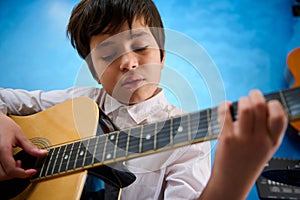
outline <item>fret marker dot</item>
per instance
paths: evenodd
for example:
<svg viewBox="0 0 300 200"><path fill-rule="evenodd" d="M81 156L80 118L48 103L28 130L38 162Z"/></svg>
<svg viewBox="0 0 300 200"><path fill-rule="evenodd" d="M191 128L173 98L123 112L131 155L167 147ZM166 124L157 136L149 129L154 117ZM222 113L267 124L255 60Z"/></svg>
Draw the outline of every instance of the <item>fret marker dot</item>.
<svg viewBox="0 0 300 200"><path fill-rule="evenodd" d="M149 134L148 135L147 133L146 138L148 141L151 137L151 135Z"/></svg>
<svg viewBox="0 0 300 200"><path fill-rule="evenodd" d="M106 159L110 159L111 158L111 154L110 153L106 155Z"/></svg>
<svg viewBox="0 0 300 200"><path fill-rule="evenodd" d="M115 139L115 135L111 135L110 138L110 140L114 140Z"/></svg>
<svg viewBox="0 0 300 200"><path fill-rule="evenodd" d="M182 132L183 131L183 127L181 126L179 126L177 130L178 132Z"/></svg>
<svg viewBox="0 0 300 200"><path fill-rule="evenodd" d="M65 155L64 159L67 160L68 159L68 155Z"/></svg>
<svg viewBox="0 0 300 200"><path fill-rule="evenodd" d="M84 155L84 151L81 151L79 155L82 156Z"/></svg>

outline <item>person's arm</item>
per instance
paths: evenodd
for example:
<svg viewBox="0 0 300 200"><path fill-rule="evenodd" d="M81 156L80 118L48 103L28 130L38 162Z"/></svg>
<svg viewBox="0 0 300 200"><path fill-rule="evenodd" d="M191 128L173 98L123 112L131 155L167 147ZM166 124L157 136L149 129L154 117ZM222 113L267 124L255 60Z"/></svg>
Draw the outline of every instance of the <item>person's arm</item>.
<svg viewBox="0 0 300 200"><path fill-rule="evenodd" d="M220 199L240 200L246 198L253 185L263 169L265 165L271 158L281 143L287 123L287 117L282 107L278 101L270 101L266 104L264 97L258 90L250 92L249 97L244 97L239 100L238 105L238 120L233 122L230 113L230 103L225 103L218 107L218 117L221 128L221 132L218 143L215 155L211 178L199 199L211 200Z"/></svg>

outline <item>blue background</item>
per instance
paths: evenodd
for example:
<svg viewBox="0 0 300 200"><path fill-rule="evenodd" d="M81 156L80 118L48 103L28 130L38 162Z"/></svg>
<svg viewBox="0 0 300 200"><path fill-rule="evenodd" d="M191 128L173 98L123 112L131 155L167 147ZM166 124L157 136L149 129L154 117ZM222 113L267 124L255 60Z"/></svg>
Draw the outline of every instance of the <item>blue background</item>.
<svg viewBox="0 0 300 200"><path fill-rule="evenodd" d="M247 95L250 89L258 88L266 93L286 88L290 86L288 69L286 63L286 57L291 50L300 46L300 17L292 16L292 5L297 3L293 0L269 0L263 1L241 0L218 0L214 1L206 0L155 0L164 22L165 27L179 32L189 37L203 47L215 64L221 76L225 94L227 100L237 100L240 96ZM41 0L19 0L5 1L1 0L0 5L1 9L0 16L0 64L1 68L0 79L0 87L7 88L21 88L29 90L41 89L46 91L56 89L62 89L81 84L79 75L85 70L82 60L71 46L65 32L71 10L78 1L72 0L53 0L49 1ZM299 144L287 136L275 156L300 159ZM208 93L202 94L200 89L207 90L197 84L199 77L193 76L186 79L200 102L199 108L209 107L214 104L207 101L210 97ZM185 76L185 72L190 73L190 69L175 65L172 56L167 56L167 64L172 68ZM255 186L247 199L258 199ZM177 105L179 100L170 93L169 98ZM88 80L83 84L95 84L87 74Z"/></svg>

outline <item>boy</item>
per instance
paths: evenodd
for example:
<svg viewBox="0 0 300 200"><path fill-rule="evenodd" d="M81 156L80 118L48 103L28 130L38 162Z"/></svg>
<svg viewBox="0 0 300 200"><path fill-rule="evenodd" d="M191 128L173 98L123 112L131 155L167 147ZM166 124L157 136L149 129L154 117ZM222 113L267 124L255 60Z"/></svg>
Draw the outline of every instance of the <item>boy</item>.
<svg viewBox="0 0 300 200"><path fill-rule="evenodd" d="M24 178L35 174L35 169L23 170L20 161L14 161L11 154L12 147L19 146L33 156L44 156L46 152L38 150L28 141L16 124L4 114L12 114L25 115L41 111L65 100L79 96L87 96L95 100L104 111L120 129L153 122L182 114L180 110L166 101L162 90L158 86L165 57L163 25L159 14L152 0L112 0L108 1L100 0L82 0L73 10L67 30L70 36L72 44L77 50L79 54L87 63L94 78L102 85L103 89L78 87L60 91L45 92L37 91L30 92L21 90L0 90L1 107L0 122L0 181L15 177ZM266 103L260 91L252 91L248 97L244 97L239 100L238 120L234 123L230 116L230 103L223 103L218 110L218 119L222 128L216 153L212 173L210 173L210 164L209 143L204 143L131 160L125 162L126 166L138 177L134 183L122 190L121 199L241 199L245 198L264 165L271 157L279 145L286 125L286 117L280 104L276 100ZM246 157L248 162L242 162Z"/></svg>

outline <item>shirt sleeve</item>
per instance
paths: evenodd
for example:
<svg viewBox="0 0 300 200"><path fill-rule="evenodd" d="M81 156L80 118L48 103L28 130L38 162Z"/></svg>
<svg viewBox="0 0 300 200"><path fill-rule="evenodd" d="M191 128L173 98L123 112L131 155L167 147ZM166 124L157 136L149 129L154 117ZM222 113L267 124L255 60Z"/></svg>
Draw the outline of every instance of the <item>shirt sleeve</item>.
<svg viewBox="0 0 300 200"><path fill-rule="evenodd" d="M55 90L47 92L41 91L42 90L29 91L17 89L18 90L10 89L6 89L0 90L0 109L4 114L23 115L27 115L35 113L49 108L53 106L69 99L74 98L81 96L86 96L96 100L99 92L99 88L89 87L76 87L63 90Z"/></svg>

